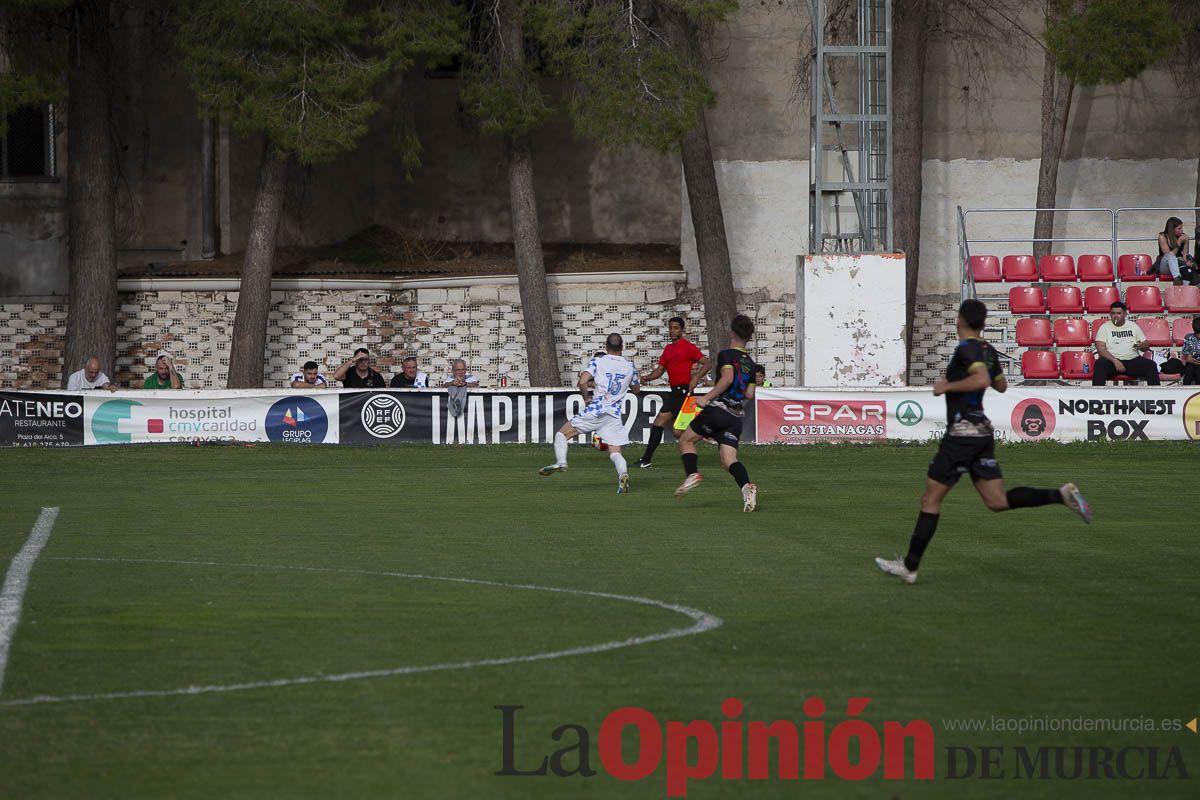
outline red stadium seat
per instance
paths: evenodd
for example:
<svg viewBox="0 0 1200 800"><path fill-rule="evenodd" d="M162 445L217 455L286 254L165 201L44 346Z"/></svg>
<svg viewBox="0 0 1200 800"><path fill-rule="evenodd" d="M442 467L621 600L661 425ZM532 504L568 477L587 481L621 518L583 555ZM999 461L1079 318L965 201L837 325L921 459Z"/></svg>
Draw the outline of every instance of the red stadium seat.
<svg viewBox="0 0 1200 800"><path fill-rule="evenodd" d="M1172 343L1172 337L1170 327L1164 318L1148 317L1135 320L1136 324L1141 328L1146 343L1153 347L1169 347Z"/></svg>
<svg viewBox="0 0 1200 800"><path fill-rule="evenodd" d="M1095 369L1095 356L1091 351L1083 350L1062 351L1062 377L1067 379L1084 380L1091 380Z"/></svg>
<svg viewBox="0 0 1200 800"><path fill-rule="evenodd" d="M1017 344L1021 346L1049 346L1053 345L1050 322L1046 317L1030 317L1018 319L1016 326L1016 334Z"/></svg>
<svg viewBox="0 0 1200 800"><path fill-rule="evenodd" d="M1106 317L1091 319L1091 334L1093 343L1101 326L1105 323L1110 322L1110 318Z"/></svg>
<svg viewBox="0 0 1200 800"><path fill-rule="evenodd" d="M1041 287L1011 287L1009 294L1010 311L1015 314L1037 314L1045 312L1045 300Z"/></svg>
<svg viewBox="0 0 1200 800"><path fill-rule="evenodd" d="M1163 309L1161 293L1157 286L1131 286L1126 289L1125 302L1130 313L1161 313Z"/></svg>
<svg viewBox="0 0 1200 800"><path fill-rule="evenodd" d="M1159 276L1148 273L1153 264L1153 259L1147 254L1128 254L1119 256L1118 263L1118 276L1121 281L1154 281Z"/></svg>
<svg viewBox="0 0 1200 800"><path fill-rule="evenodd" d="M1077 264L1080 281L1090 282L1099 281L1112 281L1114 276L1111 258L1107 255L1084 255L1079 257Z"/></svg>
<svg viewBox="0 0 1200 800"><path fill-rule="evenodd" d="M1200 313L1200 287L1189 285L1166 287L1164 291L1164 302L1167 310L1176 313Z"/></svg>
<svg viewBox="0 0 1200 800"><path fill-rule="evenodd" d="M1087 287L1084 293L1086 310L1089 313L1107 313L1112 303L1121 301L1119 289L1113 286L1094 286Z"/></svg>
<svg viewBox="0 0 1200 800"><path fill-rule="evenodd" d="M971 272L974 281L978 283L993 282L999 282L1003 279L999 257L992 255L970 256L970 263Z"/></svg>
<svg viewBox="0 0 1200 800"><path fill-rule="evenodd" d="M1027 350L1022 355L1021 364L1023 377L1027 379L1057 379L1059 375L1056 354L1051 350Z"/></svg>
<svg viewBox="0 0 1200 800"><path fill-rule="evenodd" d="M1035 281L1039 279L1036 263L1032 255L1004 256L1002 268L1004 280L1008 282L1018 282Z"/></svg>
<svg viewBox="0 0 1200 800"><path fill-rule="evenodd" d="M1077 279L1074 260L1070 255L1044 255L1039 260L1039 268L1043 281L1072 282Z"/></svg>
<svg viewBox="0 0 1200 800"><path fill-rule="evenodd" d="M1188 317L1181 317L1175 319L1172 324L1172 329L1173 343L1181 346L1184 342L1184 337L1193 332L1192 326L1193 324L1192 319Z"/></svg>
<svg viewBox="0 0 1200 800"><path fill-rule="evenodd" d="M1072 286L1050 286L1048 290L1047 300L1049 313L1056 314L1081 314L1084 310L1082 295L1078 287Z"/></svg>
<svg viewBox="0 0 1200 800"><path fill-rule="evenodd" d="M1059 346L1089 346L1093 340L1090 327L1086 320L1075 318L1056 319L1053 328L1054 342ZM1019 334L1017 344L1021 344Z"/></svg>

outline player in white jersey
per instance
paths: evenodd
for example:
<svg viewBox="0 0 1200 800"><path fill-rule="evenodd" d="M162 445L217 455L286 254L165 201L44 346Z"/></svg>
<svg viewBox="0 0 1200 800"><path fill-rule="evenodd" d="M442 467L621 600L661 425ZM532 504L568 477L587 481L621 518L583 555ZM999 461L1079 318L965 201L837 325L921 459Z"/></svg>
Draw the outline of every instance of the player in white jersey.
<svg viewBox="0 0 1200 800"><path fill-rule="evenodd" d="M548 476L567 468L568 439L580 433L592 433L608 446L609 456L618 474L618 493L628 493L629 479L626 462L621 453L621 448L630 443L621 418L622 405L627 392L640 393L640 383L637 371L633 364L621 356L624 342L619 334L613 333L607 337L605 354L594 356L579 377L578 385L582 394L587 397L589 380L595 382L591 400L581 414L575 416L556 433L554 440L555 463L539 469L539 475Z"/></svg>

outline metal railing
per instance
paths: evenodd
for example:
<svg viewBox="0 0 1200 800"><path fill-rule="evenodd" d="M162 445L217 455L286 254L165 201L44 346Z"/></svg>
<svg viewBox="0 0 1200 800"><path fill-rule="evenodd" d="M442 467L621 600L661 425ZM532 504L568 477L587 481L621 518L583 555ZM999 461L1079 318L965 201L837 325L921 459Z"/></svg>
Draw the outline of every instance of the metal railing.
<svg viewBox="0 0 1200 800"><path fill-rule="evenodd" d="M1055 209L1027 208L964 209L958 205L959 228L958 233L959 240L962 299L976 297L976 286L970 266L971 246L993 244L1027 244L1048 243L1052 244L1103 243L1111 254L1114 266L1117 262L1116 213L1113 209L1091 208L1059 208ZM1093 214L1108 215L1106 225L1110 234L1103 237L1048 237L992 238L986 239L972 238L967 235L968 215L1023 214L1033 215L1029 226L1031 230L1037 213L1043 211L1059 214Z"/></svg>

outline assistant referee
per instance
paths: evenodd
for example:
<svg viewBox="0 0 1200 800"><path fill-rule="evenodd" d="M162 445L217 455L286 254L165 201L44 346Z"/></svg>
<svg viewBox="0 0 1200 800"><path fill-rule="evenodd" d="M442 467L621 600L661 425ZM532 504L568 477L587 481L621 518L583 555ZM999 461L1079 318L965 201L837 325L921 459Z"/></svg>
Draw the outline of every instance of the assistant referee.
<svg viewBox="0 0 1200 800"><path fill-rule="evenodd" d="M635 464L641 468L649 468L655 451L662 440L665 426L671 425L686 399L707 373L711 362L700 349L684 337L685 320L677 315L668 321L668 335L670 342L664 349L654 370L640 379L644 385L659 378L666 372L671 389L662 409L653 421L646 450ZM673 431L676 438L683 432Z"/></svg>

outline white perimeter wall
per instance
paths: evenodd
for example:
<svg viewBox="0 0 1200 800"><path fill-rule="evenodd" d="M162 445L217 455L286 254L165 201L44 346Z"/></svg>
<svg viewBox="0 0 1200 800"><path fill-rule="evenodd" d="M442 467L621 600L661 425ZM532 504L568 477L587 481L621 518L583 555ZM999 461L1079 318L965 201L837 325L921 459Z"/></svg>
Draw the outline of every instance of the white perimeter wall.
<svg viewBox="0 0 1200 800"><path fill-rule="evenodd" d="M736 288L744 293L764 289L774 298L794 291L795 257L807 251L809 173L807 160L783 161L715 161ZM960 275L956 208L1034 207L1039 160L989 160L925 161L924 174L920 295L956 294ZM1110 208L1123 207L1190 207L1194 200L1197 177L1197 160L1136 160L1082 159L1062 163L1059 176L1058 206ZM972 219L970 231L973 238L1019 238L1032 236L1032 214ZM689 285L699 286L699 270L686 187L681 186L681 261L687 271ZM1066 215L1056 229L1056 235L1070 237L1109 237L1106 217ZM1155 212L1125 219L1121 236L1145 235L1152 239L1171 212ZM1060 248L1071 255L1108 251L1107 245L1078 243ZM1031 252L1028 244L993 247L997 255ZM1153 252L1153 241L1123 246L1123 252ZM1177 213L1190 231L1193 226L1190 213Z"/></svg>

